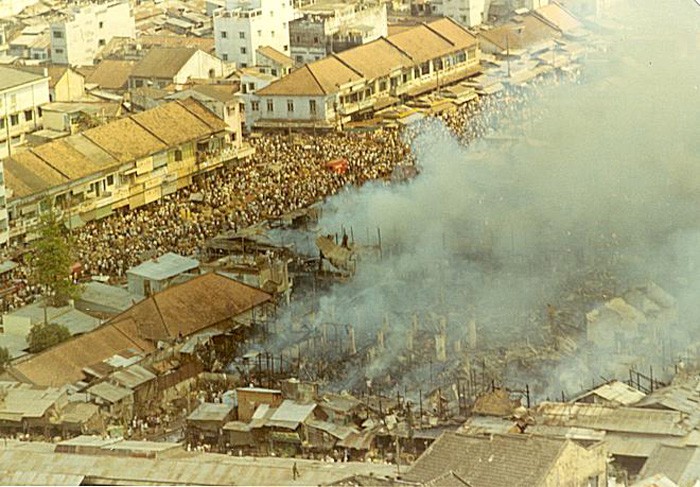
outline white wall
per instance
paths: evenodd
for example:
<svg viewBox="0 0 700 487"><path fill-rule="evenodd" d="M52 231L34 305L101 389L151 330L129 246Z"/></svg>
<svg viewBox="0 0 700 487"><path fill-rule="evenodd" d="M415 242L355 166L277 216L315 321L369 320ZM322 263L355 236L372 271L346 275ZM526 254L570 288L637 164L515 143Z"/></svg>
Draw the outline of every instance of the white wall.
<svg viewBox="0 0 700 487"><path fill-rule="evenodd" d="M135 19L128 1L120 0L109 4L94 4L74 8L67 18L51 24L51 57L53 62L59 64L67 64L75 66L86 65L92 65L96 54L114 37L126 37L135 38L136 34Z"/></svg>
<svg viewBox="0 0 700 487"><path fill-rule="evenodd" d="M42 124L39 114L38 107L49 102L49 93L48 78L47 78L0 92L0 119L4 119L4 124L0 123L0 159L9 155L11 140L15 141L13 147L24 142L24 134L28 133L41 128ZM17 115L17 124L12 125L12 115ZM31 112L31 119L27 119L27 112Z"/></svg>
<svg viewBox="0 0 700 487"><path fill-rule="evenodd" d="M256 50L262 46L270 46L284 53L289 55L289 23L294 17L294 12L291 0L254 0L250 2L227 1L226 8L215 12L213 21L216 52L218 57L226 61L235 63L237 67L249 67L257 64Z"/></svg>
<svg viewBox="0 0 700 487"><path fill-rule="evenodd" d="M197 51L183 67L174 78L175 84L185 84L190 78L199 79L204 79L223 76L223 64L221 60L202 51Z"/></svg>
<svg viewBox="0 0 700 487"><path fill-rule="evenodd" d="M308 122L312 120L325 121L333 117L332 104L332 96L300 96L278 97L267 97L252 95L250 98L250 103L259 102L259 111L249 110L246 114L246 123L251 126L259 119L268 119L298 121ZM315 115L311 113L311 102L315 101L316 109ZM268 101L272 102L273 112L268 111ZM289 110L288 102L292 102L293 111Z"/></svg>
<svg viewBox="0 0 700 487"><path fill-rule="evenodd" d="M442 0L442 15L449 17L465 26L475 26L482 23L486 14L485 15L486 0Z"/></svg>

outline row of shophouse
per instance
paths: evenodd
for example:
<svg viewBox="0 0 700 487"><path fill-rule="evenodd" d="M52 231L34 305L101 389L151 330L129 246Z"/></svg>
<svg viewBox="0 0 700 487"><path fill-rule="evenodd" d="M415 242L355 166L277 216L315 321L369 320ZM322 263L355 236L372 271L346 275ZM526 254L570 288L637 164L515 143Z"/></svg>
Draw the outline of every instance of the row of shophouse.
<svg viewBox="0 0 700 487"><path fill-rule="evenodd" d="M52 204L70 228L78 227L89 221L107 216L121 208L134 209L163 197L191 184L194 176L251 154L253 149L244 146L241 140L233 137L225 122L200 103L191 98L173 102L14 154L4 160L4 178L7 198L6 205L9 221L7 237L11 240L31 238L31 230L37 223L43 205Z"/></svg>
<svg viewBox="0 0 700 487"><path fill-rule="evenodd" d="M252 127L261 129L280 128L290 126L312 128L339 128L348 122L370 116L373 112L435 89L440 86L455 83L477 73L479 69L480 52L476 36L451 19L444 18L420 25L302 66L288 75L263 87L246 98L246 122Z"/></svg>

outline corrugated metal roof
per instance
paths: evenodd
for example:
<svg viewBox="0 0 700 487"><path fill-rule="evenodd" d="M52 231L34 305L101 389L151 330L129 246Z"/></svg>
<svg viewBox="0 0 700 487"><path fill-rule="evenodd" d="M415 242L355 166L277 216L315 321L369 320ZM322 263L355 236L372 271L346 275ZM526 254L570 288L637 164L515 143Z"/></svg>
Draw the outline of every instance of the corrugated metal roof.
<svg viewBox="0 0 700 487"><path fill-rule="evenodd" d="M339 425L325 421L314 419L307 421L308 426L318 429L327 433L341 440L347 438L350 434L359 432L356 428L340 425Z"/></svg>
<svg viewBox="0 0 700 487"><path fill-rule="evenodd" d="M229 486L234 483L238 485L287 485L292 483L292 467L295 462L301 475L300 483L306 485L325 485L353 475L361 474L382 477L395 474L395 466L361 462L331 463L291 458L242 458L210 453L180 452L173 458L168 457L155 459L113 456L86 455L70 453L56 453L44 449L40 451L34 450L38 446L11 442L0 457L0 471L11 471L21 465L25 470L40 473L83 475L87 477L137 484L156 482L160 484L218 485Z"/></svg>
<svg viewBox="0 0 700 487"><path fill-rule="evenodd" d="M660 444L652 453L640 473L640 477L644 478L656 474L664 474L671 480L682 486L696 485L696 481L700 478L700 449L693 447L689 447L668 445Z"/></svg>
<svg viewBox="0 0 700 487"><path fill-rule="evenodd" d="M187 418L188 421L225 421L233 409L233 405L222 403L203 403L194 410Z"/></svg>
<svg viewBox="0 0 700 487"><path fill-rule="evenodd" d="M47 473L30 471L11 471L7 470L0 472L0 485L15 485L38 486L81 486L85 476L81 475ZM22 466L17 467L22 469Z"/></svg>
<svg viewBox="0 0 700 487"><path fill-rule="evenodd" d="M591 395L596 395L608 401L627 406L637 403L647 397L644 393L619 381L612 381L612 382L604 384L592 390L581 395L573 401L576 402Z"/></svg>
<svg viewBox="0 0 700 487"><path fill-rule="evenodd" d="M0 414L8 418L40 418L53 406L60 400L64 393L55 388L31 388L27 384L9 383L3 383L2 386L4 396L0 402Z"/></svg>
<svg viewBox="0 0 700 487"><path fill-rule="evenodd" d="M123 386L128 388L133 389L156 378L156 375L143 367L136 364L125 369L117 370L111 374L111 378Z"/></svg>
<svg viewBox="0 0 700 487"><path fill-rule="evenodd" d="M114 404L128 397L133 395L133 391L107 382L101 382L87 389L89 393Z"/></svg>
<svg viewBox="0 0 700 487"><path fill-rule="evenodd" d="M654 450L664 438L656 435L644 435L613 432L607 432L605 438L609 453L614 455L644 458L648 458Z"/></svg>
<svg viewBox="0 0 700 487"><path fill-rule="evenodd" d="M295 429L311 415L316 407L316 404L300 404L290 400L285 400L277 409L270 419L267 421L266 425L272 427L280 427L284 428Z"/></svg>
<svg viewBox="0 0 700 487"><path fill-rule="evenodd" d="M199 267L199 261L186 257L170 252L169 252L155 259L146 261L139 265L127 270L127 274L131 274L155 281L161 281L195 269Z"/></svg>
<svg viewBox="0 0 700 487"><path fill-rule="evenodd" d="M628 407L621 407L615 408L596 404L574 403L545 403L540 404L537 410L546 424L558 424L610 431L677 436L683 436L693 429L691 423L678 412Z"/></svg>

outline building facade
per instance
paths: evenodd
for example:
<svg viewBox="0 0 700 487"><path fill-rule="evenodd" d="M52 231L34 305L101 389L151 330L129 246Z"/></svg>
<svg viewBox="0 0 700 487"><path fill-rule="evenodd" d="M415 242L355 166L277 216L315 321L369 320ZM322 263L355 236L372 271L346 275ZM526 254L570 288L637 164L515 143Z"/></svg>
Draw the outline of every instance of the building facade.
<svg viewBox="0 0 700 487"><path fill-rule="evenodd" d="M215 11L213 20L216 51L217 56L225 62L234 63L238 69L257 65L257 49L262 46L269 46L285 54L290 53L289 24L294 19L294 12L292 0L227 0L225 8Z"/></svg>
<svg viewBox="0 0 700 487"><path fill-rule="evenodd" d="M170 85L182 86L192 79L208 79L220 77L224 74L224 67L221 60L197 48L179 47L157 47L150 50L148 54L135 65L129 76L129 89L135 89L145 87L164 89Z"/></svg>
<svg viewBox="0 0 700 487"><path fill-rule="evenodd" d="M136 38L135 16L128 0L118 0L109 2L74 6L67 9L60 19L51 24L51 58L53 63L60 64L67 64L73 66L92 65L97 54L112 38L117 37Z"/></svg>
<svg viewBox="0 0 700 487"><path fill-rule="evenodd" d="M255 92L250 98L251 110L245 115L250 124L258 128L337 128L350 121L365 118L375 111L398 102L462 80L478 72L480 52L476 37L451 19L440 19L305 65L282 78Z"/></svg>
<svg viewBox="0 0 700 487"><path fill-rule="evenodd" d="M194 176L251 154L251 148L234 149L225 123L197 101L189 99L163 105L153 109L38 146L5 159L4 164L11 240L19 241L32 239L41 214L50 203L69 229L76 228L88 221L105 217L120 208L134 209L172 193L191 184Z"/></svg>
<svg viewBox="0 0 700 487"><path fill-rule="evenodd" d="M24 143L27 134L41 128L42 113L40 107L49 102L49 76L41 75L4 67L0 67L0 159L12 154L15 147Z"/></svg>
<svg viewBox="0 0 700 487"><path fill-rule="evenodd" d="M301 64L318 60L334 52L341 52L350 48L358 46L388 35L387 12L385 2L362 2L342 4L338 3L319 2L300 9L302 17L291 22L290 27L291 56L297 64Z"/></svg>

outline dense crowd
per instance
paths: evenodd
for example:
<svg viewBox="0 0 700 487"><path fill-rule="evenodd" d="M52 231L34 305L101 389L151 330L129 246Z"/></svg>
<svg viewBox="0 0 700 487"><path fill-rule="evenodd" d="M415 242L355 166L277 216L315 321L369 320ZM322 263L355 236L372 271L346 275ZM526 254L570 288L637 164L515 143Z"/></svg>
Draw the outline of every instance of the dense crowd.
<svg viewBox="0 0 700 487"><path fill-rule="evenodd" d="M257 152L249 160L196 177L193 185L136 210L123 211L73 230L73 245L84 276L105 276L116 282L123 280L127 269L150 257L169 252L196 256L207 240L226 230L236 230L310 205L350 185L360 185L367 181L389 177L398 165L414 165L410 143L420 125L402 129L382 129L365 133L343 132L324 134L263 135L250 140ZM541 92L541 86L561 82L560 76L541 77L525 89L513 89L488 96L481 96L460 106L455 110L437 115L457 138L468 144L498 128L499 124L522 117L523 107ZM4 300L5 311L32 301L39 290L28 283L27 269L24 265L17 272L18 291ZM327 166L328 162L341 159L348 161L339 171Z"/></svg>

